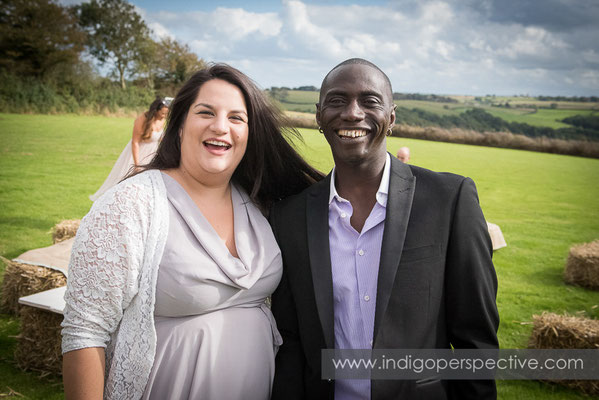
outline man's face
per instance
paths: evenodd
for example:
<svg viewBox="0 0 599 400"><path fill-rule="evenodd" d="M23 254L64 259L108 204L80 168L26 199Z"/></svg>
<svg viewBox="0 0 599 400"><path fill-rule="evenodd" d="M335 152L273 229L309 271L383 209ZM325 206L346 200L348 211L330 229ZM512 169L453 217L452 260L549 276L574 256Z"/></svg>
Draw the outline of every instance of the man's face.
<svg viewBox="0 0 599 400"><path fill-rule="evenodd" d="M336 164L343 163L356 165L375 160L379 157L386 157L386 132L395 120L394 108L387 83L383 75L377 70L367 65L357 64L348 64L340 67L333 71L324 83L321 92L320 102L317 106L316 118L331 148Z"/></svg>

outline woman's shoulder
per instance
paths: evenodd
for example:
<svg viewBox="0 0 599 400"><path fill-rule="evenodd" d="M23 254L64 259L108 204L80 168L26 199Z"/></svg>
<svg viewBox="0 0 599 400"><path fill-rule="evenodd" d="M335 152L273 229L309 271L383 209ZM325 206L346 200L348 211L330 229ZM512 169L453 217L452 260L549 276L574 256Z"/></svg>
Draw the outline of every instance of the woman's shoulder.
<svg viewBox="0 0 599 400"><path fill-rule="evenodd" d="M110 189L99 198L94 204L99 206L104 204L117 203L127 203L131 206L138 204L142 204L148 201L158 193L164 192L160 170L147 170L126 179L122 181Z"/></svg>
<svg viewBox="0 0 599 400"><path fill-rule="evenodd" d="M135 121L136 122L140 121L141 122L145 122L146 120L146 112L142 112L136 116Z"/></svg>
<svg viewBox="0 0 599 400"><path fill-rule="evenodd" d="M161 172L155 169L151 169L136 174L120 182L115 188L120 188L120 191L124 191L131 190L130 188L142 189L149 189L154 187L157 183L161 182Z"/></svg>
<svg viewBox="0 0 599 400"><path fill-rule="evenodd" d="M134 126L138 126L142 127L146 120L145 112L137 116L134 121Z"/></svg>

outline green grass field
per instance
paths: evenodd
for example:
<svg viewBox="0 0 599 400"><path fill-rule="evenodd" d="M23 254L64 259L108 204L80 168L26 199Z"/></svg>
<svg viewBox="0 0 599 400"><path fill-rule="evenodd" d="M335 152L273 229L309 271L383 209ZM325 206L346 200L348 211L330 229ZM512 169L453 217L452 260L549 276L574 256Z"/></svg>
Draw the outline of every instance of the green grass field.
<svg viewBox="0 0 599 400"><path fill-rule="evenodd" d="M599 160L522 151L394 138L389 138L388 147L392 153L405 144L412 149L412 164L440 171L448 171L472 177L477 184L482 207L487 219L501 227L509 247L495 252L494 259L499 281L498 305L501 318L499 333L501 346L505 348L525 348L531 328L531 315L546 311L575 313L580 311L599 319L599 295L595 292L563 284L561 276L570 245L599 238ZM62 219L81 218L92 204L87 197L99 187L130 137L133 119L61 115L53 116L0 114L0 255L12 259L26 250L51 245L50 227ZM33 372L22 372L13 365L13 353L19 328L17 319L0 314L0 397L12 389L31 399L62 399L60 379L44 378ZM533 381L502 381L498 384L500 399L583 399L587 398L570 390ZM332 167L332 158L324 137L314 130L301 130L306 142L299 148L312 164L327 172Z"/></svg>

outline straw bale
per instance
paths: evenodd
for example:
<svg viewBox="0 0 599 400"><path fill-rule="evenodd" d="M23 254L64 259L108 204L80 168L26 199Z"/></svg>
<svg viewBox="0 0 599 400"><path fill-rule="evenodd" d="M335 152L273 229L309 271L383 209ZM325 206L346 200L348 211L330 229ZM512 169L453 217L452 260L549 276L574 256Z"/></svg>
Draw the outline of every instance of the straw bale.
<svg viewBox="0 0 599 400"><path fill-rule="evenodd" d="M21 328L20 334L17 337L17 344L15 352L15 360L20 368L27 370L31 370L54 374L60 374L62 366L61 337L61 324L63 316L59 314L24 305L23 305L20 312Z"/></svg>
<svg viewBox="0 0 599 400"><path fill-rule="evenodd" d="M46 267L24 264L4 259L6 266L3 283L2 292L2 296L0 300L0 307L3 312L18 315L21 306L18 302L18 298L66 285L66 278L63 273Z"/></svg>
<svg viewBox="0 0 599 400"><path fill-rule="evenodd" d="M544 349L599 349L599 320L591 319L577 316L561 315L545 312L540 315L533 315L533 329L530 342L529 344L531 348Z"/></svg>
<svg viewBox="0 0 599 400"><path fill-rule="evenodd" d="M599 349L599 320L595 320L581 317L566 315L561 315L545 312L540 315L533 315L533 328L529 343L529 348L540 349ZM552 380L551 382L579 390L590 395L599 395L599 380Z"/></svg>
<svg viewBox="0 0 599 400"><path fill-rule="evenodd" d="M75 236L80 224L81 220L79 219L72 220L64 220L55 225L52 229L52 235L53 243L58 243L65 240Z"/></svg>
<svg viewBox="0 0 599 400"><path fill-rule="evenodd" d="M592 242L571 247L564 273L564 278L565 282L575 285L595 290L599 290L599 239Z"/></svg>

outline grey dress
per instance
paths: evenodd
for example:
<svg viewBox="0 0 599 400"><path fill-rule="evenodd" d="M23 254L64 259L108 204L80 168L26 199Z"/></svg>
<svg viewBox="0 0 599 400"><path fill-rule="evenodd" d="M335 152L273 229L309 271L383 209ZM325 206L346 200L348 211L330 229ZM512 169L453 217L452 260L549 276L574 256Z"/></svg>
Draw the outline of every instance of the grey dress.
<svg viewBox="0 0 599 400"><path fill-rule="evenodd" d="M156 291L155 322L157 337L156 356L143 399L269 399L274 371L274 356L281 339L270 311L265 305L265 298L273 292L280 281L282 270L282 258L268 222L243 191L233 184L232 195L234 214L235 241L239 258L232 256L226 246L186 192L174 179L163 173L169 202L169 232L162 260L159 267Z"/></svg>

